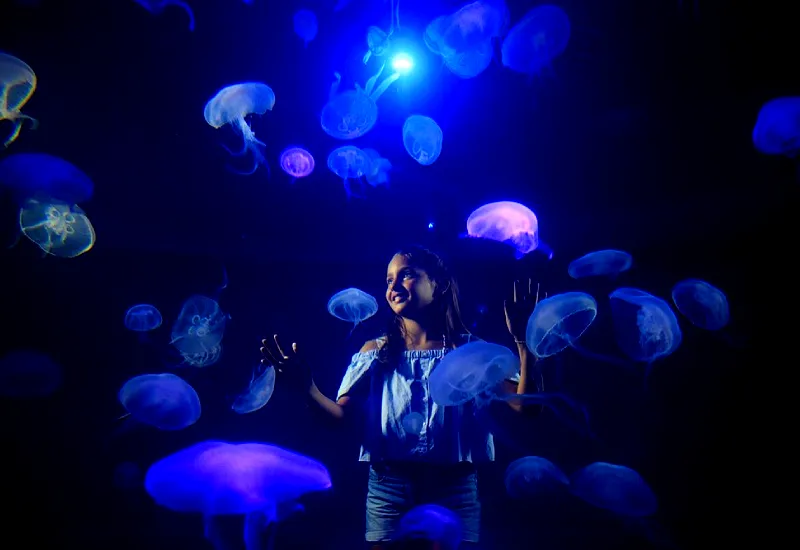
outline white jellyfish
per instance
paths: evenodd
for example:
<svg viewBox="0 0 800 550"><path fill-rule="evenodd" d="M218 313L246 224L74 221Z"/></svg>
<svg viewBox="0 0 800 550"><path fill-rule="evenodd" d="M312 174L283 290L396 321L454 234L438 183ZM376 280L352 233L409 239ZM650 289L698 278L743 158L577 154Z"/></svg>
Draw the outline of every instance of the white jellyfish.
<svg viewBox="0 0 800 550"><path fill-rule="evenodd" d="M65 258L72 258L80 255L91 249L95 242L95 234L93 226L81 208L73 204L71 205L61 201L39 197L26 200L20 210L19 219L19 226L24 235L38 246L47 254Z"/></svg>
<svg viewBox="0 0 800 550"><path fill-rule="evenodd" d="M35 119L27 115L22 114L20 110L27 102L36 90L37 80L35 73L26 63L15 57L4 53L0 53L0 121L5 120L12 122L13 126L12 132L6 139L4 143L6 147L16 140L20 133L23 120L29 120L35 129L37 123Z"/></svg>

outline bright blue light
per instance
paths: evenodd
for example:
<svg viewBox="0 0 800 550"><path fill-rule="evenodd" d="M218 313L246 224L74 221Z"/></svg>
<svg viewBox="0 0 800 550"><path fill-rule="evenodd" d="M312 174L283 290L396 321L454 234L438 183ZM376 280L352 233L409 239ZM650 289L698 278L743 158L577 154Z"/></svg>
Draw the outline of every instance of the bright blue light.
<svg viewBox="0 0 800 550"><path fill-rule="evenodd" d="M410 72L413 67L413 61L411 57L407 54L403 53L399 53L393 57L392 62L392 66L395 71L399 73L404 74Z"/></svg>
<svg viewBox="0 0 800 550"><path fill-rule="evenodd" d="M431 221L428 225L428 229L431 230L434 228L434 223L432 222Z"/></svg>

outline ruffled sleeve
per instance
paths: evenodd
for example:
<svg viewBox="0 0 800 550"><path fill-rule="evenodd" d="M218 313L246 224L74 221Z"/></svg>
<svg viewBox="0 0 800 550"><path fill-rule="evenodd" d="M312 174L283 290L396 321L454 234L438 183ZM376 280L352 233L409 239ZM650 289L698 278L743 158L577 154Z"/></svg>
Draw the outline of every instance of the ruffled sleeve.
<svg viewBox="0 0 800 550"><path fill-rule="evenodd" d="M352 357L351 362L346 371L339 388L336 399L338 400L345 395L351 394L360 383L366 380L369 370L377 359L377 351L357 352Z"/></svg>

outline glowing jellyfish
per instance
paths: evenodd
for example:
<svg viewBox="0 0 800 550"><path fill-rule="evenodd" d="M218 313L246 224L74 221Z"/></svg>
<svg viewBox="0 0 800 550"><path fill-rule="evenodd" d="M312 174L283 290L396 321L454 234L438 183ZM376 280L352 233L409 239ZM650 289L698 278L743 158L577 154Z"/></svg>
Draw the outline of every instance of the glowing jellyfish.
<svg viewBox="0 0 800 550"><path fill-rule="evenodd" d="M314 12L306 9L296 11L293 17L294 32L303 40L305 48L315 38L318 32L318 21Z"/></svg>
<svg viewBox="0 0 800 550"><path fill-rule="evenodd" d="M550 67L553 60L564 52L569 41L571 30L569 19L566 14L561 8L551 5L540 5L530 10L509 32L504 40L501 48L502 60L503 65L516 72L531 75L540 73L544 69Z"/></svg>
<svg viewBox="0 0 800 550"><path fill-rule="evenodd" d="M435 548L445 550L455 550L461 545L463 534L463 527L459 516L450 509L434 504L424 504L411 509L401 518L394 540L408 541L421 539L435 543Z"/></svg>
<svg viewBox="0 0 800 550"><path fill-rule="evenodd" d="M757 150L765 154L795 157L800 153L800 97L781 97L769 101L761 107L752 134L752 140Z"/></svg>
<svg viewBox="0 0 800 550"><path fill-rule="evenodd" d="M256 376L257 372L255 368L247 390L237 397L232 406L232 409L239 414L244 414L254 412L260 409L266 405L270 399L273 393L275 384L275 369L269 365L260 375Z"/></svg>
<svg viewBox="0 0 800 550"><path fill-rule="evenodd" d="M172 373L140 375L130 379L124 384L119 393L119 401L134 419L162 430L171 431L183 429L193 424L199 419L201 412L200 400L194 388L181 378Z"/></svg>
<svg viewBox="0 0 800 550"><path fill-rule="evenodd" d="M12 131L5 141L4 146L8 146L18 138L24 121L29 119L35 129L37 123L36 119L21 113L20 111L34 93L37 83L36 75L28 65L16 57L0 52L0 121L7 120L13 124Z"/></svg>
<svg viewBox="0 0 800 550"><path fill-rule="evenodd" d="M594 276L614 276L630 269L632 265L632 256L626 252L617 250L599 250L585 255L573 261L569 264L568 271L569 275L575 279Z"/></svg>
<svg viewBox="0 0 800 550"><path fill-rule="evenodd" d="M378 305L375 298L362 290L355 288L348 288L333 295L329 300L327 306L328 312L333 316L341 320L353 323L354 325L353 330L360 323L371 317L377 313Z"/></svg>
<svg viewBox="0 0 800 550"><path fill-rule="evenodd" d="M380 185L388 185L389 181L389 177L388 173L392 168L391 162L387 159L382 157L376 150L370 148L366 148L362 150L369 160L369 169L364 175L367 182L374 187Z"/></svg>
<svg viewBox="0 0 800 550"><path fill-rule="evenodd" d="M675 316L668 304L663 300L644 291L633 288L619 288L609 295L611 305L615 336L618 346L627 356L636 361L651 363L660 358L671 354L680 346L682 334Z"/></svg>
<svg viewBox="0 0 800 550"><path fill-rule="evenodd" d="M377 26L370 26L367 31L367 40L368 50L363 58L363 63L367 64L369 60L372 56L379 57L385 56L390 46L389 35Z"/></svg>
<svg viewBox="0 0 800 550"><path fill-rule="evenodd" d="M371 163L369 157L360 149L354 146L343 146L332 150L328 157L327 163L328 167L333 173L342 178L347 197L350 198L353 194L352 187L349 180L355 179L360 182L360 178L369 172Z"/></svg>
<svg viewBox="0 0 800 550"><path fill-rule="evenodd" d="M570 491L576 496L596 507L608 510L616 514L629 517L642 517L654 514L657 510L657 499L652 490L640 475L632 469L623 466L600 462L596 462L579 470L571 476Z"/></svg>
<svg viewBox="0 0 800 550"><path fill-rule="evenodd" d="M195 295L186 300L172 328L172 344L182 353L199 353L206 352L219 345L223 337L228 316L223 313L218 303L210 298L199 295Z"/></svg>
<svg viewBox="0 0 800 550"><path fill-rule="evenodd" d="M195 20L193 11L189 5L181 0L136 0L134 1L154 15L160 15L168 6L175 6L184 10L189 18L189 30L194 32L195 26Z"/></svg>
<svg viewBox="0 0 800 550"><path fill-rule="evenodd" d="M678 283L673 287L672 298L678 310L689 319L693 325L708 330L719 330L725 327L730 319L729 306L725 294L719 289L704 281L695 279L688 279Z"/></svg>
<svg viewBox="0 0 800 550"><path fill-rule="evenodd" d="M95 233L92 225L88 218L80 207L53 200L41 198L27 200L20 209L19 224L22 233L46 253L57 257L70 258L76 257L86 252L92 248L95 242Z"/></svg>
<svg viewBox="0 0 800 550"><path fill-rule="evenodd" d="M223 346L219 344L207 350L199 352L181 352L180 354L183 359L181 364L187 364L193 367L203 368L211 366L217 363L221 358L223 350Z"/></svg>
<svg viewBox="0 0 800 550"><path fill-rule="evenodd" d="M363 91L357 83L355 89L337 93L341 78L340 72L334 73L335 80L330 89L328 101L322 110L320 118L321 126L326 133L337 139L348 140L357 138L364 135L372 129L377 121L378 115L377 101L393 82L399 79L410 67L398 70L388 77L375 90L375 86L387 63L383 63L377 73L369 78Z"/></svg>
<svg viewBox="0 0 800 550"><path fill-rule="evenodd" d="M493 399L504 380L512 378L519 373L519 359L506 347L486 342L472 342L447 353L435 370L431 374L429 380L431 399L440 406L456 406L475 400L485 403Z"/></svg>
<svg viewBox="0 0 800 550"><path fill-rule="evenodd" d="M443 132L436 122L432 118L421 115L411 115L406 120L403 126L402 133L404 146L409 155L420 164L425 166L433 164L439 157L441 153L443 140Z"/></svg>
<svg viewBox="0 0 800 550"><path fill-rule="evenodd" d="M62 367L49 356L41 352L29 350L14 350L0 358L0 396L5 397L25 398L34 397L46 397L52 395L61 387L63 380Z"/></svg>
<svg viewBox="0 0 800 550"><path fill-rule="evenodd" d="M247 548L258 548L259 533L271 523L280 520L281 505L294 503L305 494L329 489L332 485L329 473L323 464L313 459L276 446L257 443L244 443L234 444L218 441L205 441L179 451L156 462L149 468L145 477L145 489L157 504L173 511L202 513L205 517L207 537L213 526L213 515L245 515L244 537Z"/></svg>
<svg viewBox="0 0 800 550"><path fill-rule="evenodd" d="M444 59L445 66L455 75L463 79L473 78L488 68L494 56L494 51L491 42L487 42L482 45L470 50L463 52L457 52Z"/></svg>
<svg viewBox="0 0 800 550"><path fill-rule="evenodd" d="M9 156L0 161L0 185L10 191L20 203L24 200L38 196L45 196L72 204L82 203L90 199L93 195L94 185L90 178L78 168L63 159L42 153L16 153Z"/></svg>
<svg viewBox="0 0 800 550"><path fill-rule="evenodd" d="M266 146L262 141L258 140L245 119L248 115L255 114L262 115L273 108L276 100L273 90L267 84L250 82L232 85L222 88L207 103L204 110L204 117L208 124L217 129L227 124L231 125L244 139L243 149L237 153L229 151L234 156L242 156L249 150L254 155L254 167L243 175L253 174L261 163L265 165L266 161L258 146Z"/></svg>
<svg viewBox="0 0 800 550"><path fill-rule="evenodd" d="M545 358L556 354L575 343L593 322L597 314L597 304L594 298L588 294L580 292L569 292L556 295L540 301L536 306L528 321L526 336L526 343L529 349L539 358Z"/></svg>
<svg viewBox="0 0 800 550"><path fill-rule="evenodd" d="M280 165L283 171L290 175L294 179L306 177L313 172L315 165L314 159L310 152L300 147L289 147L282 152L280 158Z"/></svg>
<svg viewBox="0 0 800 550"><path fill-rule="evenodd" d="M501 201L483 205L471 213L467 220L467 234L471 237L483 238L509 244L514 247L518 258L535 250L539 245L538 219L530 209L519 203L508 201Z"/></svg>
<svg viewBox="0 0 800 550"><path fill-rule="evenodd" d="M553 494L566 489L569 484L569 479L563 471L547 459L536 456L528 456L516 460L509 464L505 473L505 485L507 493L514 498L527 498Z"/></svg>
<svg viewBox="0 0 800 550"><path fill-rule="evenodd" d="M157 329L161 326L163 320L160 312L155 306L148 304L141 304L131 307L126 313L124 323L127 329L138 332L145 332Z"/></svg>

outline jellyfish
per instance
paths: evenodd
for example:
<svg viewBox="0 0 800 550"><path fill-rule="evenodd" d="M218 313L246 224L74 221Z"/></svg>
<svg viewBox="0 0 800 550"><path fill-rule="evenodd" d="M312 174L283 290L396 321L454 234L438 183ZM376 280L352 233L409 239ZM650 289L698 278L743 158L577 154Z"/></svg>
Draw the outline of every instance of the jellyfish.
<svg viewBox="0 0 800 550"><path fill-rule="evenodd" d="M269 365L260 375L256 376L258 370L254 369L247 391L238 396L232 405L232 409L239 414L244 414L254 412L260 409L266 405L270 399L273 393L275 384L275 369Z"/></svg>
<svg viewBox="0 0 800 550"><path fill-rule="evenodd" d="M223 350L223 346L219 344L207 350L199 352L181 352L180 354L183 359L181 364L187 364L193 367L203 368L211 366L217 363L221 358Z"/></svg>
<svg viewBox="0 0 800 550"><path fill-rule="evenodd" d="M692 324L700 328L713 331L722 329L728 324L730 317L728 301L724 293L719 289L704 281L696 279L687 279L676 284L672 291L672 298L678 311L688 318Z"/></svg>
<svg viewBox="0 0 800 550"><path fill-rule="evenodd" d="M37 78L32 69L23 61L13 56L0 52L0 121L7 120L13 124L12 131L5 141L3 146L7 147L17 139L21 131L23 121L29 120L34 128L38 125L37 120L20 112L20 111L34 93L37 85Z"/></svg>
<svg viewBox="0 0 800 550"><path fill-rule="evenodd" d="M180 313L173 326L171 343L182 353L200 353L208 351L219 345L223 337L228 316L222 312L218 303L210 298L199 295L193 295L183 305Z"/></svg>
<svg viewBox="0 0 800 550"><path fill-rule="evenodd" d="M149 304L140 304L131 307L125 314L124 324L127 329L138 332L145 332L154 330L160 327L162 323L162 316L158 309L154 306Z"/></svg>
<svg viewBox="0 0 800 550"><path fill-rule="evenodd" d="M24 398L47 397L56 392L61 386L63 382L63 374L61 366L46 354L31 350L16 350L8 353L0 359L0 396Z"/></svg>
<svg viewBox="0 0 800 550"><path fill-rule="evenodd" d="M374 187L381 185L388 185L389 181L389 177L388 173L392 168L391 162L387 159L382 157L376 150L370 148L366 148L362 150L369 160L369 170L364 174L367 183Z"/></svg>
<svg viewBox="0 0 800 550"><path fill-rule="evenodd" d="M201 412L200 400L194 388L181 378L171 373L162 374L147 374L134 377L127 381L122 387L118 394L119 401L134 419L162 430L171 431L183 429L193 424L199 419Z"/></svg>
<svg viewBox="0 0 800 550"><path fill-rule="evenodd" d="M296 11L293 17L294 32L303 40L305 48L316 36L318 31L318 21L314 12L306 9Z"/></svg>
<svg viewBox="0 0 800 550"><path fill-rule="evenodd" d="M617 250L599 250L585 255L573 261L569 264L568 271L569 275L575 279L594 276L615 276L625 271L629 270L632 264L632 256L626 252Z"/></svg>
<svg viewBox="0 0 800 550"><path fill-rule="evenodd" d="M332 486L330 475L323 464L313 459L276 446L259 443L228 443L220 441L205 441L181 450L154 463L148 470L145 477L145 489L157 504L173 511L202 513L205 517L206 533L210 532L216 515L245 515L244 537L248 548L256 548L252 541L259 539L259 532L270 523L281 520L281 507L294 504L304 494L327 490Z"/></svg>
<svg viewBox="0 0 800 550"><path fill-rule="evenodd" d="M539 358L545 358L556 354L575 343L594 321L597 314L597 304L594 298L588 294L581 292L568 292L549 297L538 302L528 321L526 336L526 346Z"/></svg>
<svg viewBox="0 0 800 550"><path fill-rule="evenodd" d="M752 140L756 149L762 153L772 155L782 155L793 158L800 154L800 97L781 97L766 102L760 109L752 135Z"/></svg>
<svg viewBox="0 0 800 550"><path fill-rule="evenodd" d="M483 205L471 213L467 220L467 234L471 237L483 238L509 244L514 247L517 259L539 248L538 220L533 211L519 203L508 201L501 201Z"/></svg>
<svg viewBox="0 0 800 550"><path fill-rule="evenodd" d="M401 77L404 71L398 70L384 80L376 90L374 88L387 63L383 63L377 73L369 78L363 91L357 83L355 89L337 93L341 78L340 72L334 73L335 80L330 89L328 101L322 110L320 120L323 130L332 137L343 140L354 139L364 135L372 129L377 121L378 115L377 101L390 85Z"/></svg>
<svg viewBox="0 0 800 550"><path fill-rule="evenodd" d="M456 550L461 544L463 536L463 528L460 517L450 509L434 504L425 504L414 507L401 518L394 540L399 541L424 540L433 542L436 548L444 550Z"/></svg>
<svg viewBox="0 0 800 550"><path fill-rule="evenodd" d="M432 118L421 115L411 115L406 120L403 126L402 133L404 146L409 155L420 164L424 166L431 165L438 159L442 149L443 133L441 129L438 125Z"/></svg>
<svg viewBox="0 0 800 550"><path fill-rule="evenodd" d="M262 141L258 140L245 119L248 115L255 114L262 115L273 108L276 100L273 90L265 84L254 82L231 85L223 88L207 102L204 111L204 117L208 124L217 129L228 123L243 136L243 150L237 153L227 150L234 156L242 156L249 150L253 153L254 163L252 170L241 174L246 175L253 174L261 163L265 165L266 161L258 146L266 146Z"/></svg>
<svg viewBox="0 0 800 550"><path fill-rule="evenodd" d="M79 204L89 200L93 194L94 186L92 181L84 172L65 160L44 153L16 153L9 156L0 161L0 185L10 191L19 203L38 196L45 196L71 204Z"/></svg>
<svg viewBox="0 0 800 550"><path fill-rule="evenodd" d="M194 32L195 26L195 20L193 11L189 5L181 0L135 0L135 2L154 15L160 15L168 6L174 6L179 7L185 11L189 18L189 30Z"/></svg>
<svg viewBox="0 0 800 550"><path fill-rule="evenodd" d="M505 485L508 495L514 498L528 498L543 495L551 495L567 488L569 484L569 479L563 471L547 459L536 456L527 456L516 460L509 464L505 473Z"/></svg>
<svg viewBox="0 0 800 550"><path fill-rule="evenodd" d="M343 146L333 150L329 155L327 162L329 169L335 174L343 179L344 186L348 199L353 195L352 187L349 180L354 179L359 180L369 172L370 168L370 160L362 150L354 146ZM363 191L363 183L361 186Z"/></svg>
<svg viewBox="0 0 800 550"><path fill-rule="evenodd" d="M425 418L420 412L410 412L403 416L401 423L406 434L417 436L420 435L426 423Z"/></svg>
<svg viewBox="0 0 800 550"><path fill-rule="evenodd" d="M444 63L451 73L463 79L467 79L472 78L478 75L488 68L494 55L494 51L491 42L486 42L473 49L462 52L457 52L450 55L444 59Z"/></svg>
<svg viewBox="0 0 800 550"><path fill-rule="evenodd" d="M612 512L621 516L634 517L650 516L656 512L657 508L656 496L641 476L634 470L624 466L600 462L595 462L579 470L571 476L570 487L571 493L592 505Z"/></svg>
<svg viewBox="0 0 800 550"><path fill-rule="evenodd" d="M667 303L663 300L644 291L633 288L620 288L609 294L616 342L621 350L633 360L651 364L655 360L672 354L680 345L682 336L676 317Z"/></svg>
<svg viewBox="0 0 800 550"><path fill-rule="evenodd" d="M309 175L313 172L315 165L314 159L310 152L300 147L289 147L282 152L280 158L280 165L284 172L292 176L293 180L305 177Z"/></svg>
<svg viewBox="0 0 800 550"><path fill-rule="evenodd" d="M336 293L329 299L327 307L329 313L333 316L341 320L353 323L354 325L351 333L358 324L373 316L377 313L378 307L377 301L374 297L359 289L355 288L349 288Z"/></svg>
<svg viewBox="0 0 800 550"><path fill-rule="evenodd" d="M372 56L377 57L383 57L389 49L390 45L389 35L377 26L370 26L367 31L367 40L368 50L363 58L363 63L367 64L369 60Z"/></svg>
<svg viewBox="0 0 800 550"><path fill-rule="evenodd" d="M502 44L501 51L503 65L516 72L530 75L534 75L551 66L552 61L566 49L571 33L570 21L565 12L559 7L552 5L540 5L530 10L509 32Z"/></svg>
<svg viewBox="0 0 800 550"><path fill-rule="evenodd" d="M39 198L26 200L20 210L19 219L19 225L21 232L47 254L64 258L74 258L88 251L93 247L95 240L95 233L92 225L88 218L80 207L51 199Z"/></svg>

